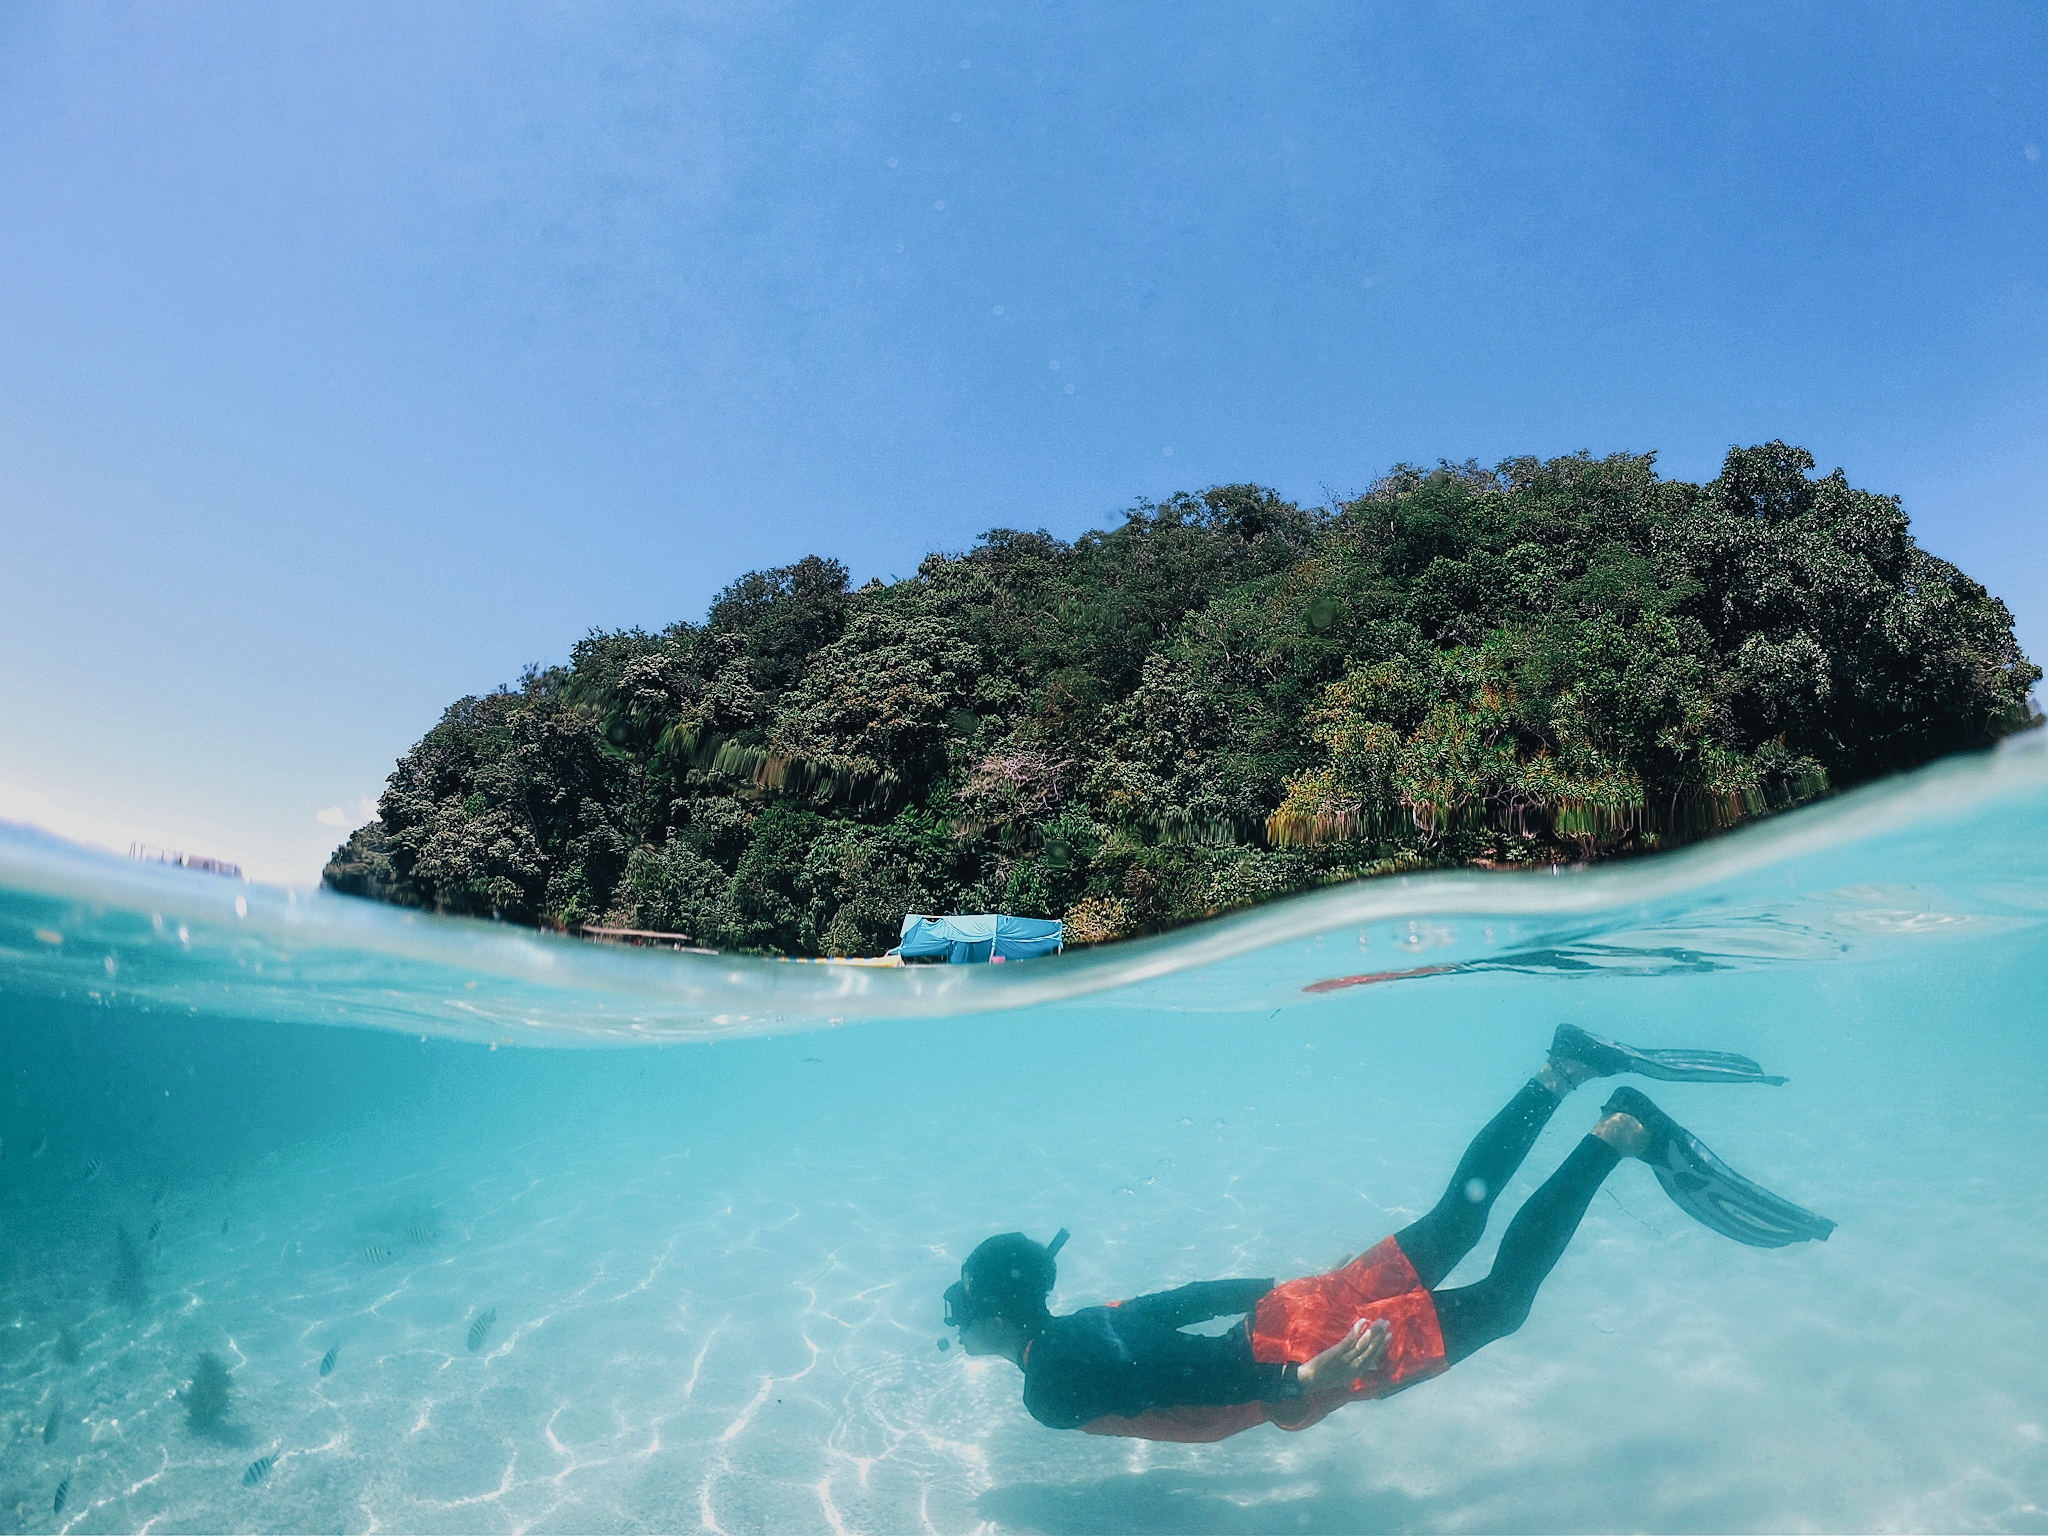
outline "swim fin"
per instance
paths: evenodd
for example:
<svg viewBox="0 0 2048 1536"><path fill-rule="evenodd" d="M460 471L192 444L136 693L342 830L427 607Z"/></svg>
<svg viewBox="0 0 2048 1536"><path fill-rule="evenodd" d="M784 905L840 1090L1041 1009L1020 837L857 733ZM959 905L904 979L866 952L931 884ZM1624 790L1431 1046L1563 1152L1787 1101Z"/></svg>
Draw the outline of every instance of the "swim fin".
<svg viewBox="0 0 2048 1536"><path fill-rule="evenodd" d="M1768 1191L1733 1171L1697 1138L1674 1121L1639 1091L1626 1086L1615 1089L1602 1114L1627 1113L1642 1123L1651 1139L1642 1156L1675 1204L1704 1225L1753 1247L1779 1247L1802 1241L1826 1240L1837 1224Z"/></svg>
<svg viewBox="0 0 2048 1536"><path fill-rule="evenodd" d="M1731 1053L1684 1049L1644 1050L1594 1036L1568 1023L1558 1025L1549 1054L1553 1065L1563 1059L1589 1066L1591 1076L1600 1077L1629 1073L1671 1082L1756 1083L1783 1085L1787 1078L1765 1074L1758 1063L1747 1057Z"/></svg>

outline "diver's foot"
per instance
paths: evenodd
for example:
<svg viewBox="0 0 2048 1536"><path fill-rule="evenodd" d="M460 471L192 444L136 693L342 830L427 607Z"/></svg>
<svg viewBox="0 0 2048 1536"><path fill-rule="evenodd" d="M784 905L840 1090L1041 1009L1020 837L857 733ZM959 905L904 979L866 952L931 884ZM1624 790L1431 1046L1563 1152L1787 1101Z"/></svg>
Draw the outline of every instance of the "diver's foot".
<svg viewBox="0 0 2048 1536"><path fill-rule="evenodd" d="M1675 1204L1702 1224L1733 1239L1756 1247L1778 1247L1801 1241L1826 1240L1836 1224L1770 1192L1734 1171L1692 1134L1636 1089L1622 1085L1613 1092L1602 1111L1604 1117L1593 1133L1624 1154L1643 1159Z"/></svg>
<svg viewBox="0 0 2048 1536"><path fill-rule="evenodd" d="M1547 1072L1541 1080L1561 1097L1584 1080L1628 1073L1666 1081L1733 1084L1740 1083L1784 1084L1785 1078L1764 1073L1756 1061L1733 1053L1695 1049L1643 1049L1590 1034L1569 1023L1558 1025L1549 1051Z"/></svg>
<svg viewBox="0 0 2048 1536"><path fill-rule="evenodd" d="M1627 1059L1610 1044L1586 1033L1572 1024L1560 1024L1556 1030L1545 1066L1536 1079L1561 1100L1574 1089L1592 1078L1614 1075L1628 1069Z"/></svg>
<svg viewBox="0 0 2048 1536"><path fill-rule="evenodd" d="M1648 1150L1652 1139L1649 1130L1633 1115L1623 1112L1606 1114L1589 1133L1606 1142L1622 1157L1643 1158Z"/></svg>

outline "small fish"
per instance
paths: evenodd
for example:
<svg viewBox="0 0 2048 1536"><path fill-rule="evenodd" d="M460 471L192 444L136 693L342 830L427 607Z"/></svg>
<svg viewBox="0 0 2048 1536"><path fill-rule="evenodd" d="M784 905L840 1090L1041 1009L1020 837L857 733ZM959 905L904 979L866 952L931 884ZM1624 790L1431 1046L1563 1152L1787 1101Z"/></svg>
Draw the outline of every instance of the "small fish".
<svg viewBox="0 0 2048 1536"><path fill-rule="evenodd" d="M71 1484L71 1478L67 1475L60 1482L55 1492L52 1507L53 1515L61 1514L67 1502Z"/></svg>
<svg viewBox="0 0 2048 1536"><path fill-rule="evenodd" d="M496 1308L490 1308L478 1314L468 1330L467 1339L468 1349L472 1352L479 1351L497 1316Z"/></svg>
<svg viewBox="0 0 2048 1536"><path fill-rule="evenodd" d="M329 1376L334 1370L338 1356L338 1345L330 1348L323 1356L319 1364L318 1373L323 1378Z"/></svg>
<svg viewBox="0 0 2048 1536"><path fill-rule="evenodd" d="M273 1452L253 1461L245 1471L242 1481L245 1487L251 1487L261 1482L271 1471L277 1459L277 1454Z"/></svg>
<svg viewBox="0 0 2048 1536"><path fill-rule="evenodd" d="M86 1182L91 1182L103 1172L104 1166L103 1160L99 1158L93 1158L87 1162L85 1173Z"/></svg>
<svg viewBox="0 0 2048 1536"><path fill-rule="evenodd" d="M75 1334L71 1328L65 1327L60 1330L58 1349L60 1357L66 1364L75 1364L80 1360L82 1351Z"/></svg>
<svg viewBox="0 0 2048 1536"><path fill-rule="evenodd" d="M48 1132L39 1134L32 1145L30 1154L33 1159L40 1158L47 1149L49 1141Z"/></svg>
<svg viewBox="0 0 2048 1536"><path fill-rule="evenodd" d="M432 1243L437 1235L437 1230L432 1224L425 1222L415 1222L407 1227L405 1235L408 1241L416 1246L422 1246Z"/></svg>
<svg viewBox="0 0 2048 1536"><path fill-rule="evenodd" d="M364 1262L371 1265L381 1265L390 1261L392 1256L391 1250L385 1247L373 1244L364 1246L358 1253Z"/></svg>
<svg viewBox="0 0 2048 1536"><path fill-rule="evenodd" d="M160 1218L153 1221L149 1229L146 1240L152 1242L156 1240L161 1230L162 1222Z"/></svg>
<svg viewBox="0 0 2048 1536"><path fill-rule="evenodd" d="M223 1218L220 1229L221 1235L226 1235L229 1229L229 1219Z"/></svg>
<svg viewBox="0 0 2048 1536"><path fill-rule="evenodd" d="M42 1436L43 1442L46 1446L54 1443L61 1429L63 1409L63 1401L60 1394L54 1402L45 1424Z"/></svg>

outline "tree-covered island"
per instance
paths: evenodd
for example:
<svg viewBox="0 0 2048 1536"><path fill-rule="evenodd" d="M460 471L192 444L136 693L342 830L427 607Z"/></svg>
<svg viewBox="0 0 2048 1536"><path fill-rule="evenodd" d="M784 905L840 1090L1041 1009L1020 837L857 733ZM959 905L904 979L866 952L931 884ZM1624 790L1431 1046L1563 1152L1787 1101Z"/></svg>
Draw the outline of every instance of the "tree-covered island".
<svg viewBox="0 0 2048 1536"><path fill-rule="evenodd" d="M596 923L686 933L717 949L864 956L890 947L906 911L1001 911L1066 919L1070 943L1138 935L1337 880L1449 865L1518 867L1659 849L2022 729L2039 669L2019 651L2005 604L1914 542L1898 500L1811 475L1811 455L1779 443L1733 451L1708 485L1659 479L1650 454L1399 468L1356 499L1308 510L1248 484L1139 505L1118 528L1074 540L998 529L962 555L929 555L914 578L850 590L844 565L814 556L726 587L701 625L589 634L566 665L529 670L516 688L460 700L395 768L372 823L350 836L324 871L331 888L404 904L564 928Z"/></svg>

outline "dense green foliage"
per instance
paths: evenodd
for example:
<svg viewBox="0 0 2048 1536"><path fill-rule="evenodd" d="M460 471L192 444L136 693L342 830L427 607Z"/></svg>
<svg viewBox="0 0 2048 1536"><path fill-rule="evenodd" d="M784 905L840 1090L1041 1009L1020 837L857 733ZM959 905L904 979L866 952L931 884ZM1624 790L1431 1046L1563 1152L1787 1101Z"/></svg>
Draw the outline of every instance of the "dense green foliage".
<svg viewBox="0 0 2048 1536"><path fill-rule="evenodd" d="M699 625L589 635L566 665L529 671L517 689L461 700L396 767L373 823L348 839L326 871L333 887L409 904L555 926L600 923L686 933L721 949L873 955L893 944L904 912L1001 910L1068 919L1071 942L1141 933L1340 878L1445 864L1527 865L1650 850L1955 750L1983 747L2025 724L2036 668L2017 650L2007 609L1976 582L1915 546L1897 500L1810 475L1810 455L1779 443L1734 452L1707 486L1659 480L1647 455L1399 469L1357 500L1307 511L1251 485L1140 505L1120 527L1073 541L1000 529L960 556L931 555L912 579L849 591L844 567L816 557L734 582Z"/></svg>

